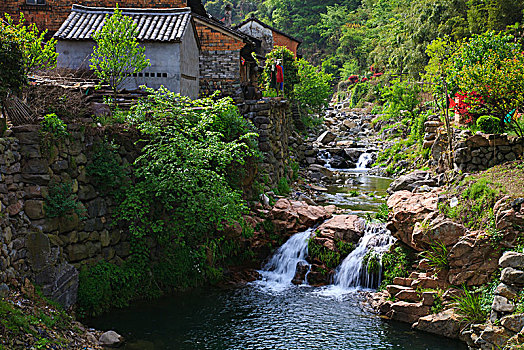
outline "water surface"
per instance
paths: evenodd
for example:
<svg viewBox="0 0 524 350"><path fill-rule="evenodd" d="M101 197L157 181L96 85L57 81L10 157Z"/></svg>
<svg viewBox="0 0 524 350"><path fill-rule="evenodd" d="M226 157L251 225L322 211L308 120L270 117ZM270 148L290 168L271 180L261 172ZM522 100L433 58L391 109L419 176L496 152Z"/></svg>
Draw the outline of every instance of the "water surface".
<svg viewBox="0 0 524 350"><path fill-rule="evenodd" d="M412 331L408 325L392 321L386 321L367 311L361 305L363 299L360 292L355 291L336 298L322 295L321 289L307 286L294 286L278 292L265 288L264 283L256 282L240 289L228 290L210 289L194 291L149 303L140 303L127 309L114 311L96 319L91 320L88 324L99 329L114 329L128 339L125 350L136 349L146 350L177 349L370 349L450 350L466 348L462 343L420 332Z"/></svg>

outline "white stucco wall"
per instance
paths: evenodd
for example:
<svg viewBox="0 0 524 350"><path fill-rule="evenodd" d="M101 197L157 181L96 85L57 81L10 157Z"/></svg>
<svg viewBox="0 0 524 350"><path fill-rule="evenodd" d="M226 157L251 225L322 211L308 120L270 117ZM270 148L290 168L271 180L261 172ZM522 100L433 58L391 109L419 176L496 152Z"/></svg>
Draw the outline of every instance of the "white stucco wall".
<svg viewBox="0 0 524 350"><path fill-rule="evenodd" d="M199 92L199 75L200 77L199 60L200 52L194 30L191 26L188 26L183 36L180 51L181 72L180 89L180 94L194 99L198 98Z"/></svg>
<svg viewBox="0 0 524 350"><path fill-rule="evenodd" d="M122 88L131 89L135 89L142 85L157 89L162 85L174 92L179 93L192 98L198 97L199 85L198 79L199 73L199 51L192 29L188 28L184 37L184 47L181 51L181 43L171 43L149 42L143 43L146 49L145 54L150 61L151 65L135 76L129 77ZM89 60L94 46L94 41L83 41L59 40L56 48L58 53L57 66L60 67L74 69L88 69L90 64ZM185 79L181 87L181 75L183 71L185 75L197 77L194 81ZM183 66L181 71L181 62Z"/></svg>

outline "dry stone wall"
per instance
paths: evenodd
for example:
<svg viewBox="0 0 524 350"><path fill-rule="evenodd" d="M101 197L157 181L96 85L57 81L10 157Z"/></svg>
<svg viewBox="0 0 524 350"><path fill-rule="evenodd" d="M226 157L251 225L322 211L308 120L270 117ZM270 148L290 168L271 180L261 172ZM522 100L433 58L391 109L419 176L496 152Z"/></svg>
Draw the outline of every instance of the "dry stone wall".
<svg viewBox="0 0 524 350"><path fill-rule="evenodd" d="M301 136L294 131L293 117L290 108L290 104L288 100L281 98L271 98L273 99L251 100L246 101L242 108L244 116L253 122L259 135L258 141L260 150L263 154L263 159L261 164L259 164L259 171L263 174L267 174L271 182L273 187L277 185L278 180L285 177L290 178L292 175L289 167L292 160L299 162L303 160L306 147Z"/></svg>
<svg viewBox="0 0 524 350"><path fill-rule="evenodd" d="M0 260L0 282L16 283L21 279L27 277L42 287L45 294L68 306L75 302L78 279L78 269L83 265L103 260L119 263L129 255L130 246L124 229L112 225L112 216L115 206L112 197L96 188L92 180L87 174L87 167L94 146L103 142L105 136L101 131L82 124L69 125L69 135L66 139L44 144L39 125L29 125L12 128L10 138L0 139L1 154L0 159L0 240L2 249ZM70 183L72 194L85 210L84 220L75 214L64 217L49 218L45 211L45 202L52 185ZM132 142L127 141L120 149L119 159L124 165L133 162L135 152Z"/></svg>
<svg viewBox="0 0 524 350"><path fill-rule="evenodd" d="M119 146L116 159L123 166L133 163L138 153L135 134L129 130L96 128L90 118L68 126L69 136L59 142L43 138L39 124L13 127L5 138L0 138L0 283L17 284L27 278L41 286L45 294L67 306L75 304L78 285L79 268L103 260L118 264L122 263L130 254L130 244L126 228L112 224L116 204L109 192L98 187L88 171L96 146L110 141ZM268 99L259 101L249 101L240 106L242 114L254 122L259 134L259 147L264 159L258 167L263 174L267 174L273 189L282 177L291 177L289 162L293 157L299 161L305 147L300 136L293 131L293 124L288 102L283 99ZM70 184L72 194L85 210L84 219L75 214L61 217L50 218L45 206L50 190L56 184ZM155 242L149 242L154 252Z"/></svg>

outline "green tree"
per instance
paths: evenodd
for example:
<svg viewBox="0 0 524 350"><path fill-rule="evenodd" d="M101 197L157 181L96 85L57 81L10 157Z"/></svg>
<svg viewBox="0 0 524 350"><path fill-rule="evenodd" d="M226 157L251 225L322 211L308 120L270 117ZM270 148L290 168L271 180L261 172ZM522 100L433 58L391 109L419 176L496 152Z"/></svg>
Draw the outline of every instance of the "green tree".
<svg viewBox="0 0 524 350"><path fill-rule="evenodd" d="M91 58L91 68L102 83L109 83L115 95L117 90L126 80L131 74L140 72L151 64L145 55L145 48L140 46L137 39L137 27L132 18L123 15L117 5L113 15L106 15L105 23L101 30L94 34L93 38L97 45L94 49Z"/></svg>
<svg viewBox="0 0 524 350"><path fill-rule="evenodd" d="M266 65L263 72L262 77L265 87L268 91L270 88L272 67L276 64L279 59L282 62L284 70L284 95L288 97L293 97L294 87L299 81L298 74L298 68L294 54L288 48L281 46L276 46L270 53L266 55Z"/></svg>
<svg viewBox="0 0 524 350"><path fill-rule="evenodd" d="M23 64L24 60L23 54L18 45L18 43L7 35L0 35L0 114L0 134L1 136L7 127L6 115L4 108L5 100L9 95L18 93L26 83L26 77Z"/></svg>
<svg viewBox="0 0 524 350"><path fill-rule="evenodd" d="M56 43L56 39L44 40L47 30L40 32L34 24L26 26L24 15L20 12L20 19L16 25L12 18L7 14L5 14L5 21L0 20L0 36L9 35L12 41L16 42L23 55L23 62L24 72L26 75L36 71L55 67L58 54L55 50Z"/></svg>
<svg viewBox="0 0 524 350"><path fill-rule="evenodd" d="M299 81L294 87L294 94L295 98L302 110L305 110L309 112L319 112L321 108L327 106L328 100L332 94L331 82L332 78L331 74L327 74L320 70L304 59L297 60Z"/></svg>

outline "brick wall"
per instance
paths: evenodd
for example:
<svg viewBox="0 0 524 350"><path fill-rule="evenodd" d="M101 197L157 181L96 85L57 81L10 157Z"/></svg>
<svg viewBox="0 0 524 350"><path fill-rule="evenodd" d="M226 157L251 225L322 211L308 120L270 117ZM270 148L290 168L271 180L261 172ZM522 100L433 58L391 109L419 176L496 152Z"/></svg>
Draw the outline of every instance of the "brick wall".
<svg viewBox="0 0 524 350"><path fill-rule="evenodd" d="M132 7L137 8L175 8L188 6L186 0L164 0L160 1L152 0L79 0L72 1L54 0L46 0L46 5L27 5L25 0L5 0L0 3L0 9L3 14L5 12L17 19L21 11L29 23L35 23L40 30L47 29L52 32L58 30L60 26L69 14L73 3L86 6L101 7L115 7L117 2L120 8Z"/></svg>
<svg viewBox="0 0 524 350"><path fill-rule="evenodd" d="M285 46L295 54L296 57L297 53L299 43L285 36L275 32L273 32L273 45L276 46Z"/></svg>
<svg viewBox="0 0 524 350"><path fill-rule="evenodd" d="M198 23L196 26L199 38L200 38L202 51L230 51L239 50L243 48L245 44L242 40L223 33L208 26Z"/></svg>

